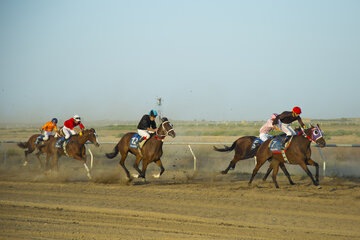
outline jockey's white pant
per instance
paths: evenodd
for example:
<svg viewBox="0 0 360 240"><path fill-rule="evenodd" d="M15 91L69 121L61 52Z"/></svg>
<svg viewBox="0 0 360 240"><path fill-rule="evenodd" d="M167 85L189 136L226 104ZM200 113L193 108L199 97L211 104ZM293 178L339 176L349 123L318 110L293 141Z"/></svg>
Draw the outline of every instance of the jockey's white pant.
<svg viewBox="0 0 360 240"><path fill-rule="evenodd" d="M148 140L150 138L150 134L151 132L147 130L137 129L139 135L145 139Z"/></svg>
<svg viewBox="0 0 360 240"><path fill-rule="evenodd" d="M48 131L44 131L43 136L44 134L43 140L45 141L49 139L49 137L54 135L53 132Z"/></svg>
<svg viewBox="0 0 360 240"><path fill-rule="evenodd" d="M66 140L70 138L71 135L75 135L76 133L76 131L71 129L64 126L63 128L63 132L65 136L65 138Z"/></svg>
<svg viewBox="0 0 360 240"><path fill-rule="evenodd" d="M285 132L287 136L297 135L296 134L296 133L289 124L281 123L279 120L279 125L281 126L279 126L282 131Z"/></svg>
<svg viewBox="0 0 360 240"><path fill-rule="evenodd" d="M260 139L264 142L270 138L270 135L266 133L260 133L259 136Z"/></svg>

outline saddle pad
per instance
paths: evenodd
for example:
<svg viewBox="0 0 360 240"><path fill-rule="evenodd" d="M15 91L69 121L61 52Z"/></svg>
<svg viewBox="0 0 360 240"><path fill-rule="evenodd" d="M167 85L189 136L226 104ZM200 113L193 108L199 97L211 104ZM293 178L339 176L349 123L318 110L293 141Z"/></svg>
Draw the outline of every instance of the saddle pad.
<svg viewBox="0 0 360 240"><path fill-rule="evenodd" d="M276 153L280 153L282 151L281 147L282 143L282 140L285 136L282 137L278 136L276 137L270 142L269 147L270 151ZM289 144L289 141L288 142Z"/></svg>
<svg viewBox="0 0 360 240"><path fill-rule="evenodd" d="M130 142L130 148L132 148L137 149L138 147L138 142L141 137L138 133L135 133L131 139Z"/></svg>
<svg viewBox="0 0 360 240"><path fill-rule="evenodd" d="M251 150L254 150L257 146L261 145L263 141L259 138L256 138L253 142L251 148Z"/></svg>

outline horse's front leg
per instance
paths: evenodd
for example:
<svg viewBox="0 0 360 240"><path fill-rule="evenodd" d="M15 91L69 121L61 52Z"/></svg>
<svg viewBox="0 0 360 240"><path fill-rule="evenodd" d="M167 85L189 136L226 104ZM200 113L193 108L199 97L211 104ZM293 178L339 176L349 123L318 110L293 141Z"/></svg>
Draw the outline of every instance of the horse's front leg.
<svg viewBox="0 0 360 240"><path fill-rule="evenodd" d="M42 169L43 167L40 157L40 156L42 153L43 152L39 151L35 154L38 160L39 164L39 168Z"/></svg>
<svg viewBox="0 0 360 240"><path fill-rule="evenodd" d="M159 159L155 161L155 164L160 167L160 173L158 174L154 174L153 177L158 178L162 175L165 170L165 168L164 168L162 163L160 159Z"/></svg>
<svg viewBox="0 0 360 240"><path fill-rule="evenodd" d="M319 185L319 164L314 161L313 160L309 158L309 159L306 160L306 164L308 165L315 166L316 170L315 180Z"/></svg>

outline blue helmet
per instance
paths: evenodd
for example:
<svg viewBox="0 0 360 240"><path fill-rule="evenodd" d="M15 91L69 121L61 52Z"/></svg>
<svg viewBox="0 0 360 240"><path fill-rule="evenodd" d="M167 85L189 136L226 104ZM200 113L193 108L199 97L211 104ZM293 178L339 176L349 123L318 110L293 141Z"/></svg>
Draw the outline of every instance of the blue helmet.
<svg viewBox="0 0 360 240"><path fill-rule="evenodd" d="M51 121L55 123L59 123L58 122L57 118L53 118Z"/></svg>
<svg viewBox="0 0 360 240"><path fill-rule="evenodd" d="M156 111L157 110L151 110L149 113L150 116L156 117L158 115Z"/></svg>

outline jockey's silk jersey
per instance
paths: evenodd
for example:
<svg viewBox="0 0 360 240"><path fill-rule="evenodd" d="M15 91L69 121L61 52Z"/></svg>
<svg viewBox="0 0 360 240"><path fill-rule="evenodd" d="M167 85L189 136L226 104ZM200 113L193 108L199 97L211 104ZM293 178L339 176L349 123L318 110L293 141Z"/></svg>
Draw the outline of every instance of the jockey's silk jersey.
<svg viewBox="0 0 360 240"><path fill-rule="evenodd" d="M274 125L278 123L278 119L279 121L280 119L281 123L289 124L297 120L301 126L304 126L304 122L303 124L301 117L299 115L296 117L293 116L292 112L288 111L284 111L284 112L280 114L274 119L273 123Z"/></svg>
<svg viewBox="0 0 360 240"><path fill-rule="evenodd" d="M80 128L83 129L84 129L84 127L82 123L80 122L76 123L74 119L72 118L64 122L64 126L72 130L75 129L73 128L79 125Z"/></svg>
<svg viewBox="0 0 360 240"><path fill-rule="evenodd" d="M57 131L57 127L56 126L52 121L48 121L41 129L48 132L52 132L55 128L55 131Z"/></svg>
<svg viewBox="0 0 360 240"><path fill-rule="evenodd" d="M267 133L272 130L274 125L273 126L273 122L270 118L269 120L267 120L265 124L260 128L260 133Z"/></svg>
<svg viewBox="0 0 360 240"><path fill-rule="evenodd" d="M148 115L144 115L140 121L137 127L137 129L146 130L151 127L152 129L156 129L156 123L155 121L151 121L150 116Z"/></svg>

